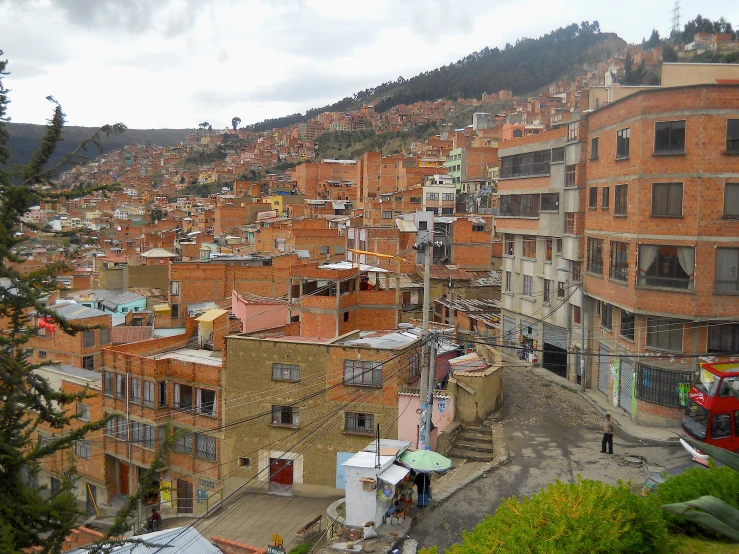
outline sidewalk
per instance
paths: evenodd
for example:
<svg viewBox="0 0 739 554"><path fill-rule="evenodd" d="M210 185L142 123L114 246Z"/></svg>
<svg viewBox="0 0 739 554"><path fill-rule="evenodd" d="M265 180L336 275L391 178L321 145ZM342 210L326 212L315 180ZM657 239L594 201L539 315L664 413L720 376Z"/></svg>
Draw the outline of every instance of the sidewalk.
<svg viewBox="0 0 739 554"><path fill-rule="evenodd" d="M635 422L620 408L615 407L609 403L608 398L600 392L594 389L581 390L580 385L557 375L550 371L541 367L530 367L531 372L538 376L571 390L581 396L598 411L602 414L610 414L618 429L632 438L658 444L666 444L673 445L677 444L681 435L681 430L678 425L667 427L648 427Z"/></svg>

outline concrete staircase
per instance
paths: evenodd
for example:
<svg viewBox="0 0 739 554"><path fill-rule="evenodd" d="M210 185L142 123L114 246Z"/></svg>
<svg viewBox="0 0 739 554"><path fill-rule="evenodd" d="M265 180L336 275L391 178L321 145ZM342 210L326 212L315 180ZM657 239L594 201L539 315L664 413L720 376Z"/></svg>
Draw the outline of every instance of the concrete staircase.
<svg viewBox="0 0 739 554"><path fill-rule="evenodd" d="M478 426L463 425L448 455L450 457L462 458L472 461L488 462L494 459L493 453L492 430L486 427Z"/></svg>

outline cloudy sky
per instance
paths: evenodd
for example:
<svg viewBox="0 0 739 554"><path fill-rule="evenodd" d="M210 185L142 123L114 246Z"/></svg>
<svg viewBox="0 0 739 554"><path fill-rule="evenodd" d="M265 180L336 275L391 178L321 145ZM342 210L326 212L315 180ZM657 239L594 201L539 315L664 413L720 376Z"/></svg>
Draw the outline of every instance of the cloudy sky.
<svg viewBox="0 0 739 554"><path fill-rule="evenodd" d="M325 105L368 87L450 63L484 47L501 47L524 36L534 37L573 22L598 20L602 30L616 32L629 42L638 42L655 27L663 34L669 33L672 0L623 0L619 2L582 0L67 0L0 0L0 47L9 63L10 74L3 83L12 90L9 114L14 122L43 123L51 109L45 97L52 94L63 106L70 125L92 126L120 121L132 128L188 128L207 120L216 128L227 127L235 115L245 124ZM739 27L739 3L735 0L681 0L682 22L699 14L716 20L722 15Z"/></svg>

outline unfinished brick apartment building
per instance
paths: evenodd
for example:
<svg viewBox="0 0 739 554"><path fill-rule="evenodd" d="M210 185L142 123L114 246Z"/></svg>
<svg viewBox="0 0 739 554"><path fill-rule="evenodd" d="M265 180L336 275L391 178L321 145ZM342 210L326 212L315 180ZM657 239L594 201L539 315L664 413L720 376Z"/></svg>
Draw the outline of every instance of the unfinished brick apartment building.
<svg viewBox="0 0 739 554"><path fill-rule="evenodd" d="M701 356L720 356L739 352L739 130L739 85L697 85L663 89L644 90L590 112L583 117L587 130L587 204L585 210L585 292L592 302L587 311L593 332L591 343L592 386L612 399L613 404L643 423L660 425L680 419L682 413L676 383L693 381Z"/></svg>

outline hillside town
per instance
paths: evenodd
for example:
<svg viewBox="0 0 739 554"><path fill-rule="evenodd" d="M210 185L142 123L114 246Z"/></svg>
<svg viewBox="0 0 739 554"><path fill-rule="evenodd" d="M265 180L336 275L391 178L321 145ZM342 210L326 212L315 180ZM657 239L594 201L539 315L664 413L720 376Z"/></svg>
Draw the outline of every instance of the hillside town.
<svg viewBox="0 0 739 554"><path fill-rule="evenodd" d="M406 535L421 544L444 526L403 496L410 472L398 462L405 453L430 449L455 462L452 471L430 482L437 502L507 461L500 423L525 414L507 387L525 386L503 370L525 369L528 380L566 391L586 426L601 428L600 415L609 412L626 435L660 444L660 465L684 453L675 438L686 428L685 384L700 382L704 363L718 366L739 358L739 64L694 63L697 53L739 51L732 34L697 33L672 62L663 61L663 46L632 45L531 97L500 89L478 97L417 102L378 112L370 101L352 112L324 112L304 122L260 132L244 128L214 129L206 122L173 147L134 143L62 172L46 190L78 192L43 200L25 213L17 235L24 238L8 265L24 276L63 263L44 308L87 329L69 336L45 313L29 312L35 332L26 344L28 360L57 391L94 393L76 405L71 428L107 417L106 426L43 461L37 480L53 494L66 477L71 453L76 465L75 495L83 516L64 550L78 549L98 539L130 495L152 487L134 520L141 530L155 506L165 533L186 524L189 533L172 535L175 546L201 544L206 552L283 552L311 537L325 551L358 552L365 523L373 521L381 541L363 551L376 553ZM336 135L387 138L379 148L359 147L350 158L320 157L327 138ZM696 438L739 437L739 418L695 420ZM624 85L625 65L660 72L654 84ZM153 476L148 470L170 435L176 437L163 468ZM41 426L35 431L40 442L69 431ZM645 475L629 468L614 477L644 481ZM462 114L463 126L448 123Z"/></svg>

